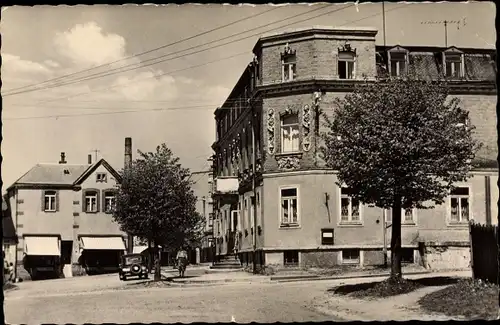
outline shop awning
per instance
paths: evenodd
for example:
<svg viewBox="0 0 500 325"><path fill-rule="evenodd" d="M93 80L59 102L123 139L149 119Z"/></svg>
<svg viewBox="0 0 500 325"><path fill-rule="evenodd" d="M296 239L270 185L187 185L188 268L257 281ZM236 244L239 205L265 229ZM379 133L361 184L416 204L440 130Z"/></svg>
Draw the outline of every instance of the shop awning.
<svg viewBox="0 0 500 325"><path fill-rule="evenodd" d="M114 236L108 237L82 237L80 238L83 250L126 250L124 241L122 237Z"/></svg>
<svg viewBox="0 0 500 325"><path fill-rule="evenodd" d="M148 246L134 246L133 249L133 253L135 254L139 254L143 252L148 249Z"/></svg>
<svg viewBox="0 0 500 325"><path fill-rule="evenodd" d="M24 237L25 245L25 251L26 255L37 256L60 256L60 242L58 237L42 237L28 236Z"/></svg>

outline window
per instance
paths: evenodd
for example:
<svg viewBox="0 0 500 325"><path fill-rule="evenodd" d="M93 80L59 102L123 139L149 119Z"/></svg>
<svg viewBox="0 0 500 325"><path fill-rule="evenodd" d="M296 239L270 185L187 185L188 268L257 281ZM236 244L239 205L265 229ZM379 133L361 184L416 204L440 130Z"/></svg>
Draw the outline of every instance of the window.
<svg viewBox="0 0 500 325"><path fill-rule="evenodd" d="M104 198L104 202L105 206L104 209L105 213L112 213L116 203L116 197L114 192L108 191L110 192L105 192Z"/></svg>
<svg viewBox="0 0 500 325"><path fill-rule="evenodd" d="M98 210L98 195L97 191L87 191L85 194L85 201L84 199L85 204L84 209L85 207L85 212L97 212Z"/></svg>
<svg viewBox="0 0 500 325"><path fill-rule="evenodd" d="M214 213L209 213L209 220L208 225L210 228L213 227Z"/></svg>
<svg viewBox="0 0 500 325"><path fill-rule="evenodd" d="M107 176L107 174L105 173L98 173L96 174L97 180L97 182L106 182Z"/></svg>
<svg viewBox="0 0 500 325"><path fill-rule="evenodd" d="M463 77L462 64L462 55L458 53L449 53L445 54L445 73L447 77L454 78L459 78Z"/></svg>
<svg viewBox="0 0 500 325"><path fill-rule="evenodd" d="M298 225L298 197L297 192L298 192L297 188L289 188L285 189L281 189L281 214L280 219L281 219L280 223L282 227L290 226L294 225Z"/></svg>
<svg viewBox="0 0 500 325"><path fill-rule="evenodd" d="M404 223L410 224L415 223L415 209L411 208L407 208L409 209L402 209L401 212L401 221L404 225ZM386 213L386 222L391 223L393 219L392 216L392 209L388 209Z"/></svg>
<svg viewBox="0 0 500 325"><path fill-rule="evenodd" d="M413 264L414 262L414 249L410 248L403 248L402 251L402 257L401 262L405 264Z"/></svg>
<svg viewBox="0 0 500 325"><path fill-rule="evenodd" d="M340 79L354 79L355 71L355 56L353 53L349 52L339 52L338 59L338 75Z"/></svg>
<svg viewBox="0 0 500 325"><path fill-rule="evenodd" d="M390 70L391 76L396 77L401 76L406 74L407 63L407 54L404 52L391 52L390 55Z"/></svg>
<svg viewBox="0 0 500 325"><path fill-rule="evenodd" d="M324 245L333 245L334 243L334 230L332 229L322 229L321 232L321 244Z"/></svg>
<svg viewBox="0 0 500 325"><path fill-rule="evenodd" d="M470 217L469 205L469 188L465 187L459 187L451 190L450 207L450 218L452 222L468 222Z"/></svg>
<svg viewBox="0 0 500 325"><path fill-rule="evenodd" d="M299 252L295 250L291 251L284 251L284 265L287 266L295 266L299 264Z"/></svg>
<svg viewBox="0 0 500 325"><path fill-rule="evenodd" d="M342 250L342 264L360 264L360 250L358 249L345 249L347 250Z"/></svg>
<svg viewBox="0 0 500 325"><path fill-rule="evenodd" d="M351 198L351 190L347 188L341 188L341 222L360 222L360 204L359 200L355 198Z"/></svg>
<svg viewBox="0 0 500 325"><path fill-rule="evenodd" d="M56 191L45 191L44 194L44 206L43 204L44 211L49 212L55 212L56 210L56 205L57 195Z"/></svg>
<svg viewBox="0 0 500 325"><path fill-rule="evenodd" d="M282 80L285 81L291 81L295 79L296 75L296 56L294 55L288 55L290 56L285 56L282 60Z"/></svg>
<svg viewBox="0 0 500 325"><path fill-rule="evenodd" d="M292 152L299 152L299 127L298 114L285 115L281 120L281 149L283 153Z"/></svg>

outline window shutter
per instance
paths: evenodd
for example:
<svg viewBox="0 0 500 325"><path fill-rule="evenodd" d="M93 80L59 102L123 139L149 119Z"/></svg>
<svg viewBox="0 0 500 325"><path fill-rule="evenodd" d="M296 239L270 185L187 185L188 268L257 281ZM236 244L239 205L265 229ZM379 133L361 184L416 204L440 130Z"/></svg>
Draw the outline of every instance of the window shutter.
<svg viewBox="0 0 500 325"><path fill-rule="evenodd" d="M41 192L41 211L45 211L45 192L43 189Z"/></svg>
<svg viewBox="0 0 500 325"><path fill-rule="evenodd" d="M56 212L60 211L59 210L59 191L56 191L55 194L55 204Z"/></svg>
<svg viewBox="0 0 500 325"><path fill-rule="evenodd" d="M96 190L96 212L99 212L100 210L100 191L98 190Z"/></svg>
<svg viewBox="0 0 500 325"><path fill-rule="evenodd" d="M85 197L86 193L85 190L82 190L82 212L87 212L86 209L86 202Z"/></svg>

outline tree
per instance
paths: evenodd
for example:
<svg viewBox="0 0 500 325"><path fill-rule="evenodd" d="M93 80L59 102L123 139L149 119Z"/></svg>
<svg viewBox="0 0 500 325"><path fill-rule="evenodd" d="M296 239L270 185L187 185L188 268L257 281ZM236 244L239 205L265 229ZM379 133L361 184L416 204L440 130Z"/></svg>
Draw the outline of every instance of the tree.
<svg viewBox="0 0 500 325"><path fill-rule="evenodd" d="M467 125L468 112L462 109L458 98L448 98L448 86L443 82L427 82L409 78L405 80L388 80L383 82L365 83L356 87L354 91L341 99L337 99L337 106L330 117L323 112L327 131L322 135L325 142L322 151L327 166L337 171L338 185L344 184L351 189L353 198L357 198L361 203L385 209L392 208L391 269L391 279L401 279L401 222L402 208L432 209L436 205L442 204L452 188L454 183L467 180L472 167L472 160L481 145L473 139L473 127Z"/></svg>
<svg viewBox="0 0 500 325"><path fill-rule="evenodd" d="M190 171L179 164L179 158L173 156L172 151L163 144L156 148L156 153L149 152L145 153L138 151L140 157L132 162L132 167L122 170L122 181L117 193L116 204L113 215L114 220L119 223L122 230L140 238L144 241L154 245L155 274L154 278L156 282L161 279L160 266L160 245L172 251L176 250L183 246L193 246L199 242L204 224L204 219L196 210L196 203L197 199L191 188Z"/></svg>

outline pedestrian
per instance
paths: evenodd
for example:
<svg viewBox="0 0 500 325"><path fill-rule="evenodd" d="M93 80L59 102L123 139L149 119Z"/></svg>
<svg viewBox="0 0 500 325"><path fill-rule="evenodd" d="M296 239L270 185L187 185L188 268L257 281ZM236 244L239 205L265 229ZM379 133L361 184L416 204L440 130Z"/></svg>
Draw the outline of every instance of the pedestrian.
<svg viewBox="0 0 500 325"><path fill-rule="evenodd" d="M8 270L9 276L9 280L10 282L14 282L15 278L13 277L15 276L13 263L11 262L9 265Z"/></svg>
<svg viewBox="0 0 500 325"><path fill-rule="evenodd" d="M180 247L182 248L177 252L176 259L178 267L180 277L184 277L184 273L186 268L188 256L186 250L185 252L184 247Z"/></svg>
<svg viewBox="0 0 500 325"><path fill-rule="evenodd" d="M233 252L235 256L235 259L239 258L238 257L239 240L239 236L238 233L236 233L234 246L233 248Z"/></svg>

